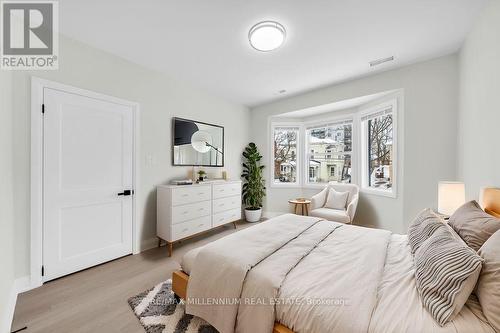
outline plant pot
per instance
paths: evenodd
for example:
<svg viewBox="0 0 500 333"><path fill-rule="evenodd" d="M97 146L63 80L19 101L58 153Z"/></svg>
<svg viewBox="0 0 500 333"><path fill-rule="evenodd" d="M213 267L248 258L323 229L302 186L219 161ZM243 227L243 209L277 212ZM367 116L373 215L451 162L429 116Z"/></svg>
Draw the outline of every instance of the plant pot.
<svg viewBox="0 0 500 333"><path fill-rule="evenodd" d="M247 222L251 222L251 223L260 221L260 220L262 213L262 208L257 209L253 209L245 208L245 217Z"/></svg>

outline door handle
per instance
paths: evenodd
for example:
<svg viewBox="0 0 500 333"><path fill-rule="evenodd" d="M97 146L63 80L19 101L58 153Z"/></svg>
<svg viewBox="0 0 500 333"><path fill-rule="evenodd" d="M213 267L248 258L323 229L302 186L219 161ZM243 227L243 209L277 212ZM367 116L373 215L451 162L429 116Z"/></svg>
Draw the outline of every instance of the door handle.
<svg viewBox="0 0 500 333"><path fill-rule="evenodd" d="M133 194L133 191L131 190L124 190L123 192L116 194L119 196L128 196Z"/></svg>

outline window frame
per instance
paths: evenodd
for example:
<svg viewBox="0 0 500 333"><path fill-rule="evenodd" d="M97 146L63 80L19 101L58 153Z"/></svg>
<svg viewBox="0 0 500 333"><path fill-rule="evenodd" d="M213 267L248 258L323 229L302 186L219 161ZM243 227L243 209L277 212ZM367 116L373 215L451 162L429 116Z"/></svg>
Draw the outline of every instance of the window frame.
<svg viewBox="0 0 500 333"><path fill-rule="evenodd" d="M360 191L365 193L394 198L397 198L398 186L399 161L398 148L398 104L396 98L361 110L358 113L359 118L358 122L360 127L360 138L361 140L359 146L360 165L359 170L359 180ZM393 171L392 185L391 190L379 189L369 186L369 175L368 146L368 132L367 123L369 119L363 120L363 118L373 116L378 113L383 112L390 108L391 110L392 119L393 145L393 158L392 162L394 173Z"/></svg>
<svg viewBox="0 0 500 333"><path fill-rule="evenodd" d="M270 134L269 147L270 151L269 158L269 176L270 174L269 183L271 188L302 188L302 171L300 166L302 165L302 138L303 124L299 122L276 122L272 121L270 125ZM290 183L285 183L275 182L274 173L274 133L277 128L286 128L293 129L297 131L297 138L296 171L296 182Z"/></svg>

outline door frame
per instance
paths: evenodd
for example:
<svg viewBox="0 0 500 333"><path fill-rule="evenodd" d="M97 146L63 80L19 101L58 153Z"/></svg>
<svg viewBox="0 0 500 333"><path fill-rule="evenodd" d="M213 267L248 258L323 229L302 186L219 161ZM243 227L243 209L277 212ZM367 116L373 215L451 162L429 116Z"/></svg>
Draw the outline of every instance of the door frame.
<svg viewBox="0 0 500 333"><path fill-rule="evenodd" d="M30 249L30 289L38 287L42 285L44 281L42 274L43 256L43 160L43 122L42 109L44 89L48 88L65 92L79 95L117 104L125 105L132 108L133 112L133 185L134 192L132 206L133 211L132 222L132 230L133 254L140 253L140 230L138 224L141 214L138 203L141 197L139 177L140 165L139 161L140 151L140 107L139 103L133 102L99 93L52 81L32 76L31 79L31 195L30 228L31 232Z"/></svg>

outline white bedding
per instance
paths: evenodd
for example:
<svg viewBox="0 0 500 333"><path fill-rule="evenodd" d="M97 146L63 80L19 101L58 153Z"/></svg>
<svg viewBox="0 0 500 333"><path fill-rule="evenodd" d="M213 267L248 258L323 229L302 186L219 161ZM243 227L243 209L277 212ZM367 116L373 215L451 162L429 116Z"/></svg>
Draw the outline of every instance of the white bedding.
<svg viewBox="0 0 500 333"><path fill-rule="evenodd" d="M277 298L281 300L296 300L291 304L268 304L213 307L201 306L192 313L188 303L187 312L200 316L224 333L237 332L272 332L273 321L277 320L297 333L316 332L459 332L494 332L484 317L477 301L471 298L458 316L444 327L440 327L423 307L415 287L412 256L409 251L406 236L393 235L386 231L339 224L327 221L318 222L294 215L284 215L256 226L231 235L228 242L226 237L204 247L190 251L183 258L182 267L190 276L187 296L204 297L228 294L228 289L246 299L267 300ZM231 256L229 272L238 272L231 283L206 284L207 280L221 272L220 268L226 256L215 255L206 249L223 249L230 243L240 245ZM262 252L263 245L269 241L261 232L267 230L275 233L288 225L295 230L303 229L297 236L291 231L287 243L282 235L269 238L278 240ZM247 254L257 247L259 260L253 265L248 266L250 256ZM240 253L244 253L242 266L233 263L239 260ZM297 223L307 223L307 228L297 228ZM310 302L324 302L329 304L319 305ZM233 284L238 278L243 280ZM227 276L227 269L222 275Z"/></svg>

